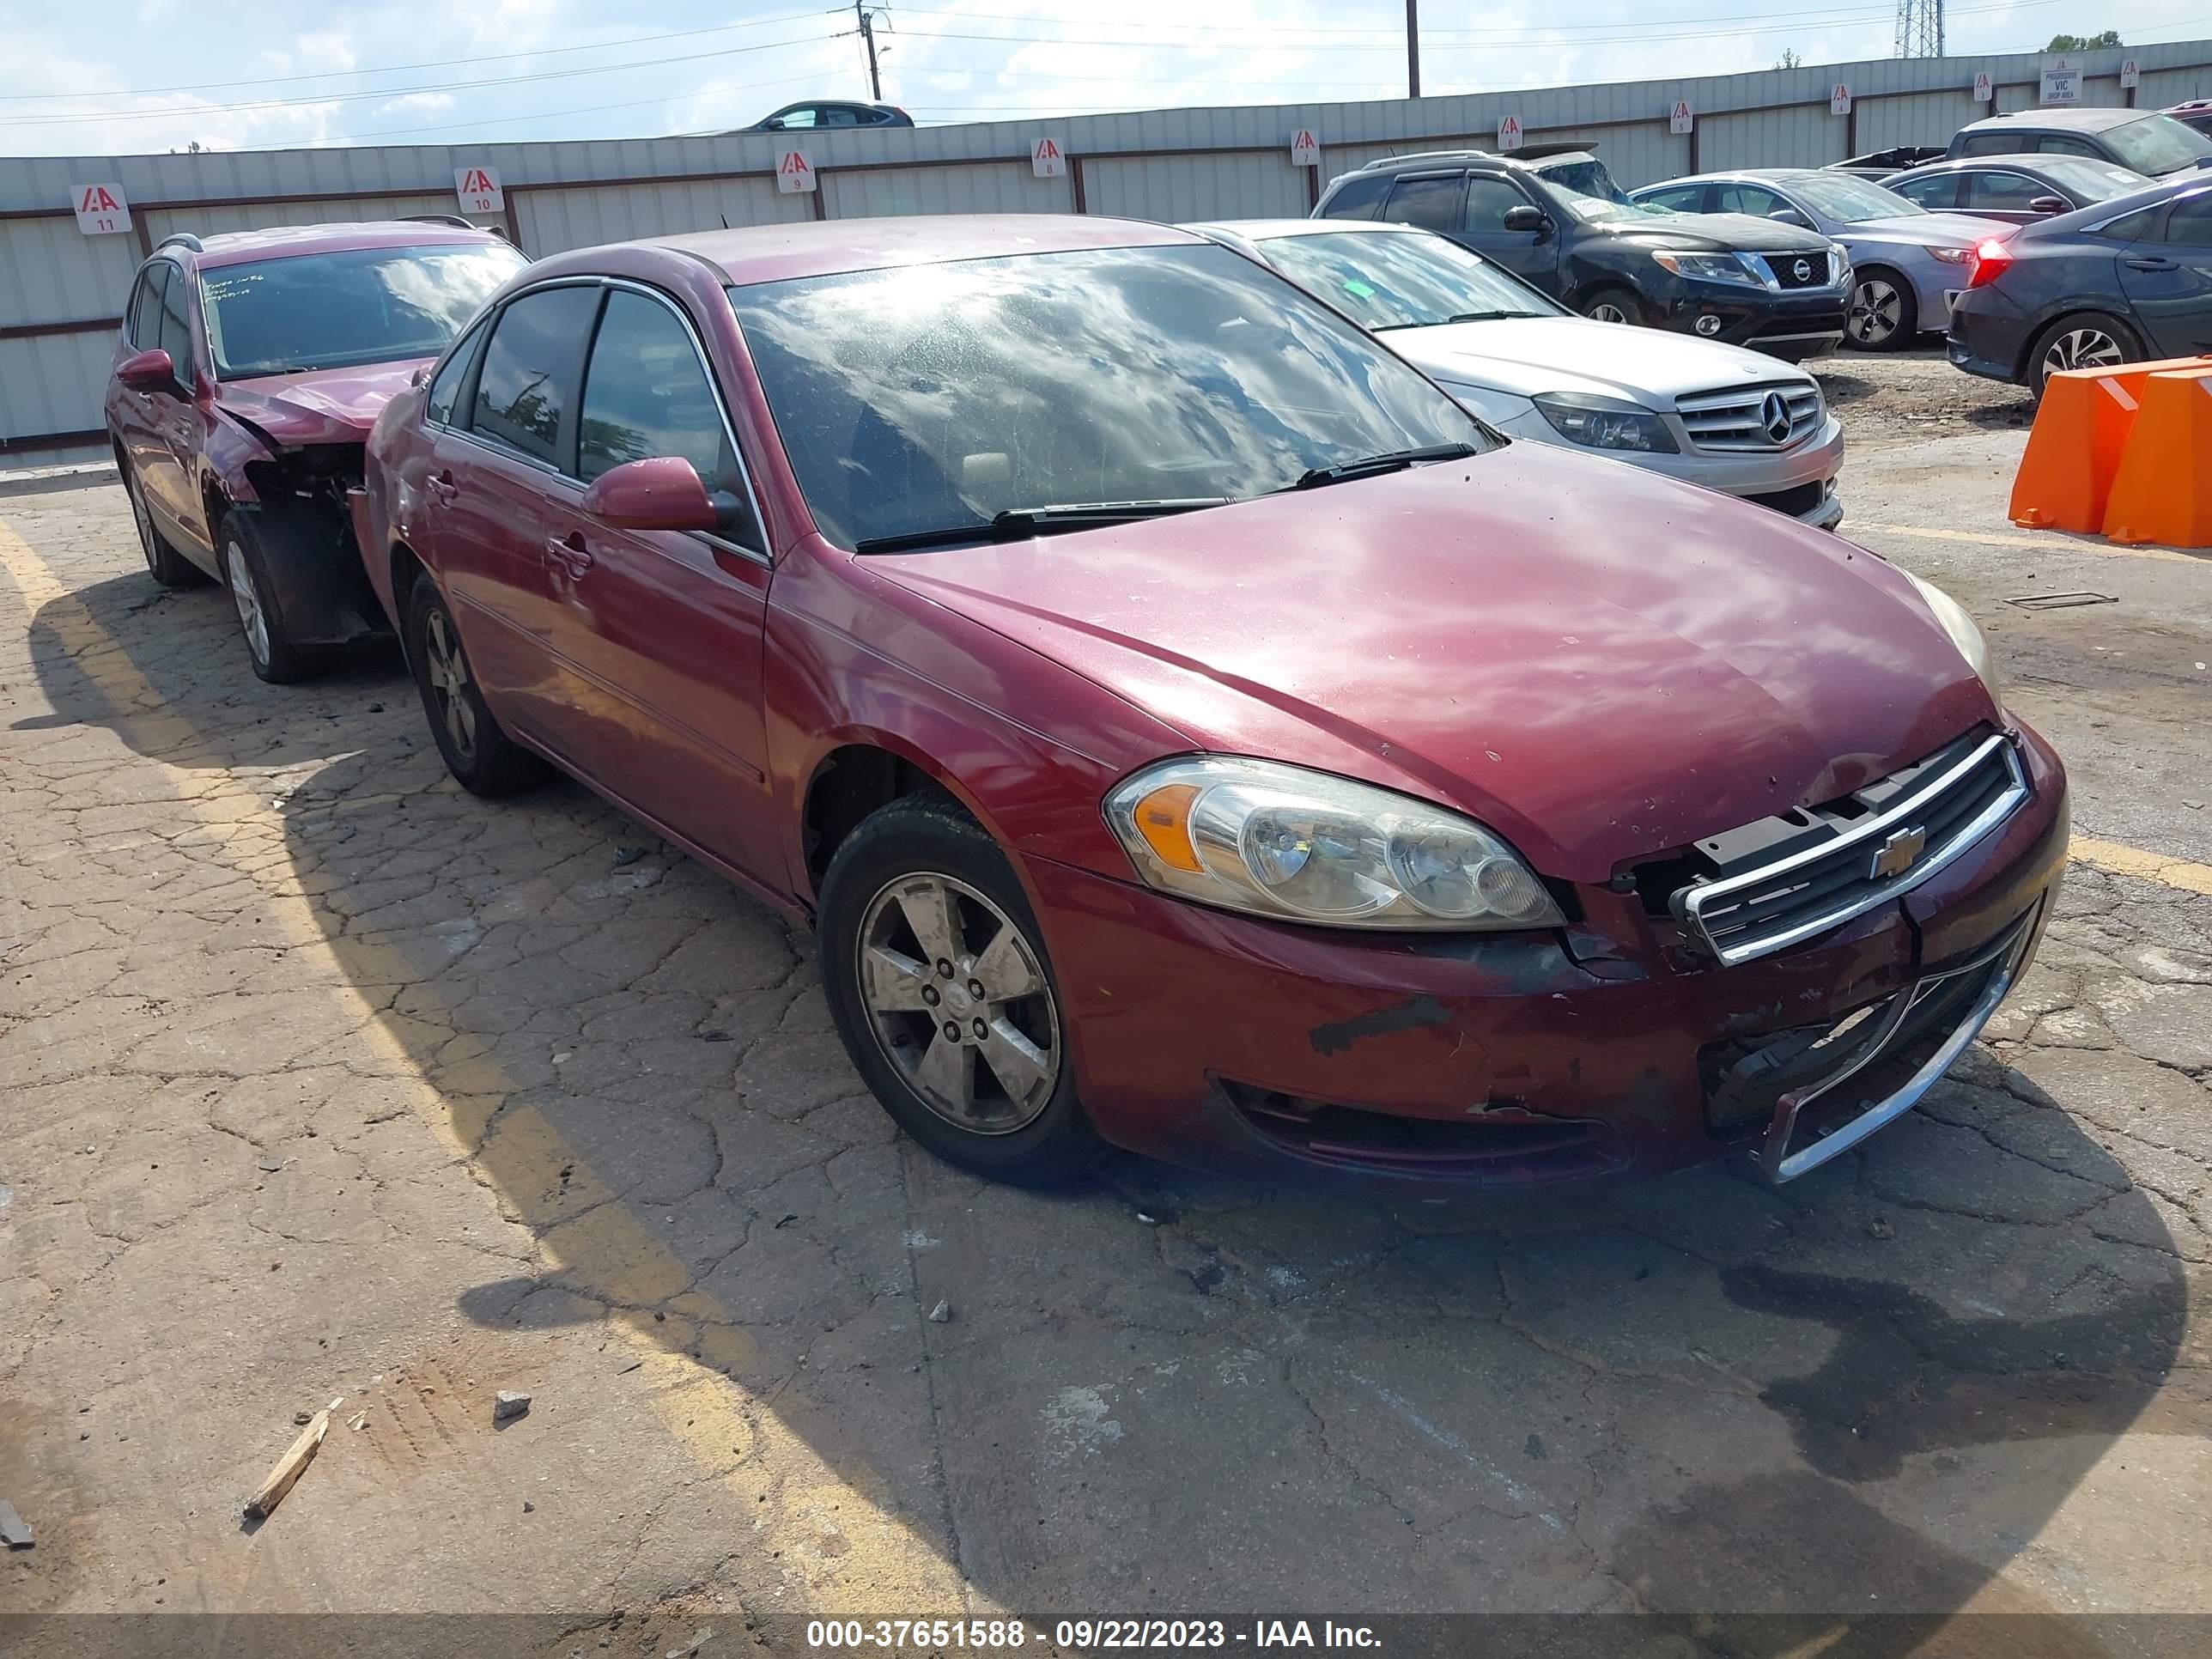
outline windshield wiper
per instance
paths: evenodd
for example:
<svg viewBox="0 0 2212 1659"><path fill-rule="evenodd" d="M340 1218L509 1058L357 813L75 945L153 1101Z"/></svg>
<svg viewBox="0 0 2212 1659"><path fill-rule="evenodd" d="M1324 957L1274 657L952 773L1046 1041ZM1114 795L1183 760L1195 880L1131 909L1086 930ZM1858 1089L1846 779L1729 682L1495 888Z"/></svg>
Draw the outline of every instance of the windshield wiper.
<svg viewBox="0 0 2212 1659"><path fill-rule="evenodd" d="M1482 452L1471 444L1454 442L1383 453L1308 470L1289 489L1304 489L1408 468L1417 465L1474 457Z"/></svg>
<svg viewBox="0 0 2212 1659"><path fill-rule="evenodd" d="M1053 504L1005 509L981 523L932 528L858 540L854 546L858 553L900 551L936 545L1019 539L1037 533L1126 523L1229 504L1228 495Z"/></svg>
<svg viewBox="0 0 2212 1659"><path fill-rule="evenodd" d="M1456 324L1530 317L1543 313L1518 310L1493 309L1490 310L1456 313L1448 318L1446 322Z"/></svg>

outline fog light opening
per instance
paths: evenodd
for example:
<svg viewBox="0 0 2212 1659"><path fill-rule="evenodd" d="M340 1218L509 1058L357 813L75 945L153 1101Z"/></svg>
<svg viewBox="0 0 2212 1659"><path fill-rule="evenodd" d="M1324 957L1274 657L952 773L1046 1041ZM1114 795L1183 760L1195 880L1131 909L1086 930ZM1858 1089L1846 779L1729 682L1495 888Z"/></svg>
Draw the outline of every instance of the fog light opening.
<svg viewBox="0 0 2212 1659"><path fill-rule="evenodd" d="M1723 325L1722 318L1708 314L1698 318L1694 325L1697 332L1702 336L1710 337L1718 334Z"/></svg>

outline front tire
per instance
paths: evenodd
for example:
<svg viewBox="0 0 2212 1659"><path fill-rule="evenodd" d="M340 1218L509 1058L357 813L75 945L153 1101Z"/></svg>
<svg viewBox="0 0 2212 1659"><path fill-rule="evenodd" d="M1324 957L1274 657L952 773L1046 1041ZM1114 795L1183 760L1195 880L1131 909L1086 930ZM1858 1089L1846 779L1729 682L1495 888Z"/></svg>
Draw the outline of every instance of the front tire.
<svg viewBox="0 0 2212 1659"><path fill-rule="evenodd" d="M2057 319L2039 334L2029 352L2029 387L2039 402L2050 374L2079 368L2103 368L2144 360L2145 349L2140 338L2129 325L2107 313L2083 312Z"/></svg>
<svg viewBox="0 0 2212 1659"><path fill-rule="evenodd" d="M1856 272L1846 313L1846 337L1856 349L1870 351L1898 350L1911 344L1918 338L1917 297L1911 283L1897 272L1876 266Z"/></svg>
<svg viewBox="0 0 2212 1659"><path fill-rule="evenodd" d="M1608 285L1599 289L1584 297L1580 308L1583 317L1597 321L1641 325L1646 322L1645 309L1640 299L1632 289L1619 285Z"/></svg>
<svg viewBox="0 0 2212 1659"><path fill-rule="evenodd" d="M235 609L254 673L265 683L290 684L319 674L328 663L327 653L294 642L268 574L268 562L258 522L252 514L234 509L223 515L217 534L221 568Z"/></svg>
<svg viewBox="0 0 2212 1659"><path fill-rule="evenodd" d="M909 1135L939 1157L996 1181L1030 1187L1060 1185L1085 1172L1106 1150L1076 1093L1061 999L1028 901L1003 852L955 802L936 792L899 799L866 819L840 846L823 881L818 928L825 998L849 1055L882 1106Z"/></svg>
<svg viewBox="0 0 2212 1659"><path fill-rule="evenodd" d="M160 532L154 522L135 471L126 470L123 477L143 554L152 578L162 587L181 589L198 585L208 580L204 572L182 555Z"/></svg>

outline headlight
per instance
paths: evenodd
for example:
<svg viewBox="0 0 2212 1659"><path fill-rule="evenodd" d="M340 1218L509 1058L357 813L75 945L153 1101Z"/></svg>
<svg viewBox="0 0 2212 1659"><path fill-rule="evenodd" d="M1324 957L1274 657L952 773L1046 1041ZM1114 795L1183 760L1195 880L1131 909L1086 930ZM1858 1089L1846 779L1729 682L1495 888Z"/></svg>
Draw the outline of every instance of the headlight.
<svg viewBox="0 0 2212 1659"><path fill-rule="evenodd" d="M1943 590L1907 571L1901 571L1923 599L1935 617L1985 687L1993 704L2002 711L2003 702L2000 685L1986 642L1978 627L1962 606Z"/></svg>
<svg viewBox="0 0 2212 1659"><path fill-rule="evenodd" d="M1734 254L1654 250L1652 256L1656 262L1671 272L1688 279L1764 288L1765 281Z"/></svg>
<svg viewBox="0 0 2212 1659"><path fill-rule="evenodd" d="M1659 453L1678 453L1678 446L1661 416L1622 399L1565 392L1536 395L1531 400L1555 430L1575 444L1607 449Z"/></svg>
<svg viewBox="0 0 2212 1659"><path fill-rule="evenodd" d="M1848 250L1840 243L1830 243L1829 251L1833 286L1848 286L1852 275L1852 264Z"/></svg>
<svg viewBox="0 0 2212 1659"><path fill-rule="evenodd" d="M1526 929L1561 926L1565 919L1544 885L1505 842L1469 818L1382 789L1285 764L1233 757L1185 757L1148 767L1119 785L1105 802L1106 817L1143 879L1154 887L1198 901L1276 919L1326 925L1431 930Z"/></svg>
<svg viewBox="0 0 2212 1659"><path fill-rule="evenodd" d="M1971 264L1975 257L1972 247L1932 247L1927 250L1936 261L1948 264L1963 265Z"/></svg>

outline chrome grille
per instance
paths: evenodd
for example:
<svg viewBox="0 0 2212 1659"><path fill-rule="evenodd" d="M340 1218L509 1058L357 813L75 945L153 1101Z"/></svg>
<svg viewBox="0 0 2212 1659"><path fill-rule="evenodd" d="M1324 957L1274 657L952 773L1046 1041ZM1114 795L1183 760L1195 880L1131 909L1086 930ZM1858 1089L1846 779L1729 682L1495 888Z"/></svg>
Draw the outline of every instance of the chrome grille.
<svg viewBox="0 0 2212 1659"><path fill-rule="evenodd" d="M1824 287L1830 282L1830 254L1825 252L1798 254L1771 254L1753 256L1761 262L1774 285L1784 289L1798 289ZM1807 273L1801 277L1797 273L1801 265Z"/></svg>
<svg viewBox="0 0 2212 1659"><path fill-rule="evenodd" d="M1784 949L1900 896L1944 867L2012 814L2027 797L2027 780L2015 746L2007 735L1965 738L1924 760L1832 804L1799 811L1698 845L1709 858L1739 839L1780 854L1681 888L1671 905L1680 920L1723 963L1735 964Z"/></svg>
<svg viewBox="0 0 2212 1659"><path fill-rule="evenodd" d="M1809 381L1762 385L1682 396L1675 405L1694 447L1710 452L1771 451L1790 447L1819 430L1825 416L1824 400L1818 386ZM1778 415L1787 417L1787 434L1777 440L1778 407L1769 404L1770 398L1779 398Z"/></svg>

